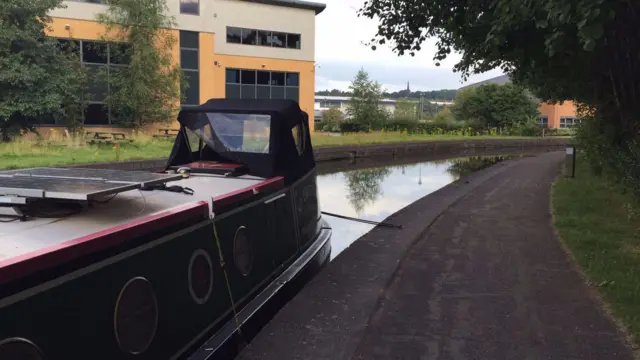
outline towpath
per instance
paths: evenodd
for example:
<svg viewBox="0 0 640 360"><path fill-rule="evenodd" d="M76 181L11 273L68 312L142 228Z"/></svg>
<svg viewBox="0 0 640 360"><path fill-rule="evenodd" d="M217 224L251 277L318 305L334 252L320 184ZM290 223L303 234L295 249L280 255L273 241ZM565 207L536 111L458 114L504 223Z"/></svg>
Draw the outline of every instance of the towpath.
<svg viewBox="0 0 640 360"><path fill-rule="evenodd" d="M561 245L553 230L550 208L550 187L560 168L564 154L556 152L504 163L474 174L465 181L445 188L413 204L388 220L405 225L403 230L375 229L339 256L272 320L238 358L244 359L284 360L289 359L520 359L634 359L624 336L609 318Z"/></svg>

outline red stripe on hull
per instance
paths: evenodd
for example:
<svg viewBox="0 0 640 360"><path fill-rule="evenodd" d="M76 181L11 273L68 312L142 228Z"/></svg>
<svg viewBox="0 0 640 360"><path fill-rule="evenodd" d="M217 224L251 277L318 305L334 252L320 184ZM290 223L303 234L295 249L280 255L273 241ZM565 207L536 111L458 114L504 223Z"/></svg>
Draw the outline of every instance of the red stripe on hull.
<svg viewBox="0 0 640 360"><path fill-rule="evenodd" d="M224 207L240 201L245 200L253 196L266 191L275 191L284 187L284 177L276 177L261 182L257 184L222 195L217 196L213 198L213 206L215 211L216 207Z"/></svg>
<svg viewBox="0 0 640 360"><path fill-rule="evenodd" d="M5 260L0 262L0 284L8 282L48 268L53 267L89 254L94 253L125 242L133 238L138 237L174 224L187 219L199 216L206 220L208 216L208 204L204 201L187 204L153 215L121 225L113 227L23 255Z"/></svg>
<svg viewBox="0 0 640 360"><path fill-rule="evenodd" d="M242 166L237 164L221 163L215 163L199 162L195 162L189 164L181 165L181 167L186 167L194 169L236 169L241 167Z"/></svg>

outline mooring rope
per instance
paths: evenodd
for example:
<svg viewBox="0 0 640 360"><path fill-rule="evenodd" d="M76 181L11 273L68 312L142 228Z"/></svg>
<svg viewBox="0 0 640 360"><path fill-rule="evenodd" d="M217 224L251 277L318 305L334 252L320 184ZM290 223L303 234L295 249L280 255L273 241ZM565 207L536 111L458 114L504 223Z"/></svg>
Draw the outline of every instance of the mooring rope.
<svg viewBox="0 0 640 360"><path fill-rule="evenodd" d="M235 302L233 298L232 291L229 279L226 268L226 262L225 262L222 250L221 245L214 219L215 215L211 217L211 221L213 228L214 236L217 245L219 257L219 262L224 274L225 279L230 300L233 314L236 326L237 333L242 341L246 344L246 341L245 341L241 331L241 325L239 320Z"/></svg>

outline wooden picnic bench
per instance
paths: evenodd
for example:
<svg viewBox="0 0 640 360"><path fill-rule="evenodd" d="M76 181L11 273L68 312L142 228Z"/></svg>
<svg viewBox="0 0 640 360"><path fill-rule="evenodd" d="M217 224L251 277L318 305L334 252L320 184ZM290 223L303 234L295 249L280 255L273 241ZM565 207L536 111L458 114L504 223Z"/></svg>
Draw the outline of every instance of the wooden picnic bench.
<svg viewBox="0 0 640 360"><path fill-rule="evenodd" d="M86 138L88 143L93 144L100 143L111 144L124 142L133 140L126 140L126 134L121 132L92 131L88 131L90 132L86 132Z"/></svg>
<svg viewBox="0 0 640 360"><path fill-rule="evenodd" d="M166 128L157 129L160 134L154 135L152 136L158 138L163 138L174 137L179 133L180 129Z"/></svg>

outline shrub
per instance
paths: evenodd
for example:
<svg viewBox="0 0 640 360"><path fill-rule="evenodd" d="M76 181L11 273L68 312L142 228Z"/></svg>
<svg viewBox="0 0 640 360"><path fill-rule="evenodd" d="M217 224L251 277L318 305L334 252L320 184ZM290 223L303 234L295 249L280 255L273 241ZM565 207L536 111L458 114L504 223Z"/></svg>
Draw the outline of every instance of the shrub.
<svg viewBox="0 0 640 360"><path fill-rule="evenodd" d="M512 127L507 130L510 135L521 136L542 136L542 129L540 126L539 122L536 117L532 117L522 122L516 122Z"/></svg>
<svg viewBox="0 0 640 360"><path fill-rule="evenodd" d="M336 108L331 108L322 112L322 121L329 124L336 124L342 122L344 117L343 113L338 109Z"/></svg>
<svg viewBox="0 0 640 360"><path fill-rule="evenodd" d="M344 122L339 125L339 131L342 133L363 132L369 132L371 129L369 125L365 124L350 122Z"/></svg>

